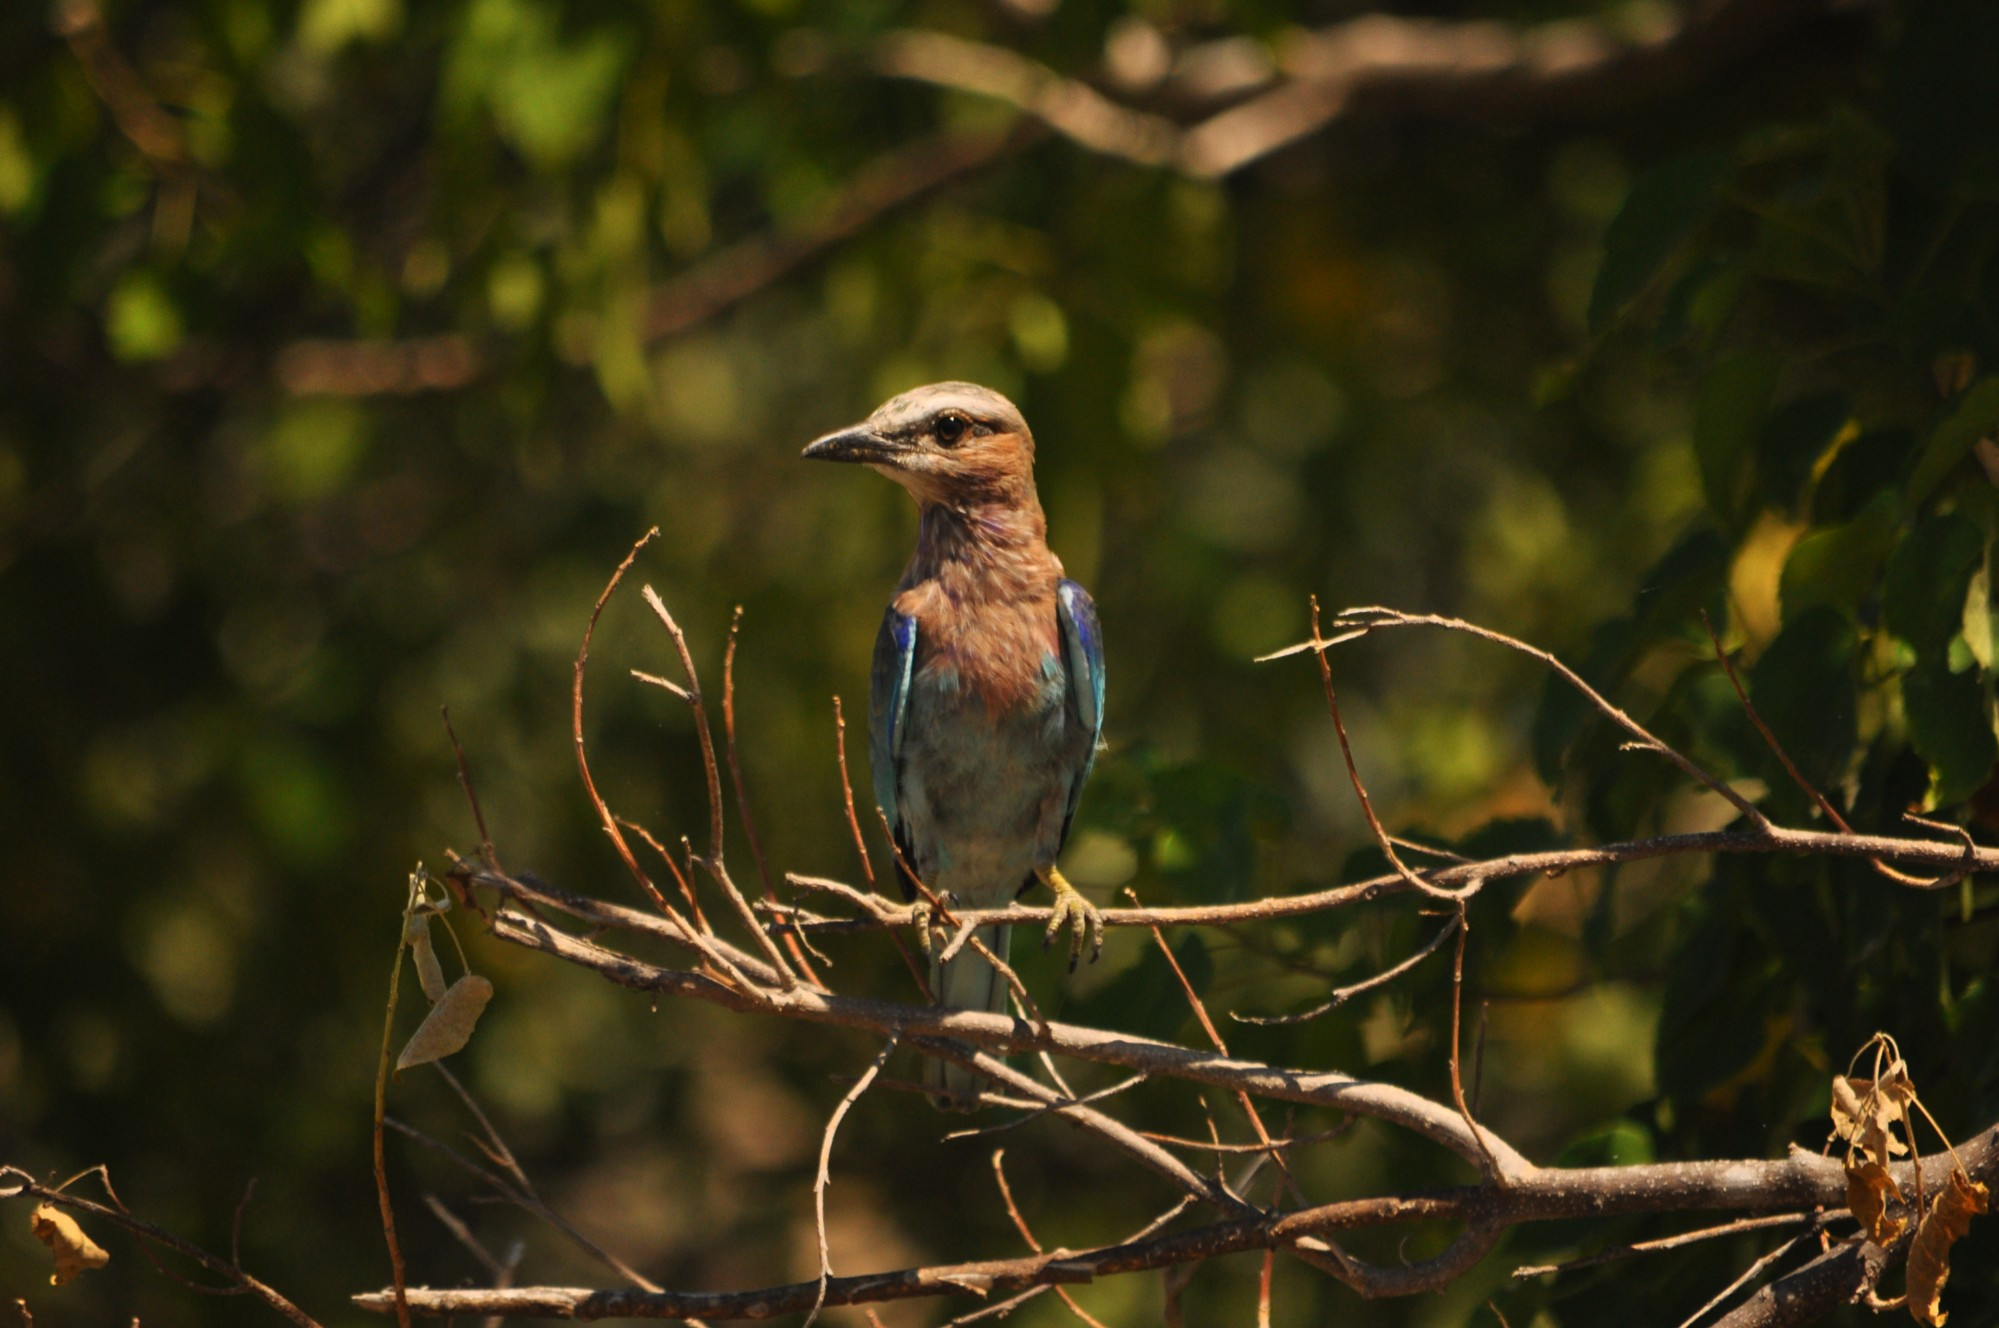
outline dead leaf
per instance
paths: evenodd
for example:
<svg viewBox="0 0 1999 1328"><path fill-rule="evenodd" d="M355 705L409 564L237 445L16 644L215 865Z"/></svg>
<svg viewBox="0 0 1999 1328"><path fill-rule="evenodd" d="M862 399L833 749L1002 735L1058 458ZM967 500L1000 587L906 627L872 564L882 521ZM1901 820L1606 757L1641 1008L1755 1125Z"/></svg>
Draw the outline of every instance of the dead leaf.
<svg viewBox="0 0 1999 1328"><path fill-rule="evenodd" d="M1846 1163L1848 1207L1869 1240L1884 1247L1893 1242L1904 1230L1905 1220L1887 1213L1888 1201L1903 1202L1903 1195L1885 1167L1876 1159L1851 1154Z"/></svg>
<svg viewBox="0 0 1999 1328"><path fill-rule="evenodd" d="M449 986L411 1037L397 1060L397 1071L438 1060L457 1052L467 1044L481 1014L495 992L490 981L476 974L467 974Z"/></svg>
<svg viewBox="0 0 1999 1328"><path fill-rule="evenodd" d="M1920 1324L1942 1326L1948 1317L1940 1308L1940 1294L1950 1274L1949 1247L1967 1232L1973 1215L1988 1211L1989 1191L1985 1184L1971 1181L1962 1170L1952 1170L1946 1188L1940 1192L1920 1222L1908 1260L1907 1283L1907 1304L1912 1317Z"/></svg>
<svg viewBox="0 0 1999 1328"><path fill-rule="evenodd" d="M1851 1148L1857 1148L1882 1163L1907 1152L1907 1145L1894 1134L1893 1127L1903 1119L1902 1103L1914 1099L1914 1090L1899 1060L1893 1064L1894 1077L1884 1075L1878 1085L1876 1080L1837 1076L1833 1077L1830 1112L1836 1136Z"/></svg>
<svg viewBox="0 0 1999 1328"><path fill-rule="evenodd" d="M49 1248L54 1259L53 1285L64 1285L85 1271L102 1267L108 1263L109 1254L94 1242L67 1213L49 1203L43 1203L31 1212L31 1227L35 1236Z"/></svg>
<svg viewBox="0 0 1999 1328"><path fill-rule="evenodd" d="M434 1005L442 999L447 989L443 971L431 941L430 914L426 912L411 914L405 924L405 941L410 946L421 986L428 1000Z"/></svg>

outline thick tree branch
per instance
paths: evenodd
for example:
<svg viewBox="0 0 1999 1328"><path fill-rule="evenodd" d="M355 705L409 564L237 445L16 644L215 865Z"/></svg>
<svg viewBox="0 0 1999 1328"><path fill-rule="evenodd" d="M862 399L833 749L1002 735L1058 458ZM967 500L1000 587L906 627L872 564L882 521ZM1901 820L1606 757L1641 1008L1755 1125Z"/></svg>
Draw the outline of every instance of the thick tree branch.
<svg viewBox="0 0 1999 1328"><path fill-rule="evenodd" d="M1540 1169L1503 1187L1478 1187L1338 1202L1293 1212L1219 1223L1086 1251L938 1266L832 1279L825 1285L827 1306L958 1294L1005 1295L1039 1285L1061 1285L1254 1250L1278 1248L1306 1237L1387 1224L1449 1220L1488 1230L1531 1221L1724 1208L1760 1210L1804 1205L1838 1208L1844 1204L1845 1176L1837 1162L1798 1150L1785 1160L1666 1164L1573 1170ZM761 1318L809 1309L819 1289L816 1281L745 1292L658 1294L549 1287L504 1291L411 1289L411 1309L426 1316L495 1313L557 1318ZM1851 1291L1855 1285L1850 1243L1776 1284L1737 1311L1739 1315L1759 1301L1791 1302ZM1999 1179L1999 1125L1957 1150L1974 1178ZM1923 1173L1939 1179L1955 1164L1949 1152L1923 1158ZM356 1296L357 1306L382 1313L391 1305L387 1292ZM1741 1318L1742 1323L1793 1324L1807 1318ZM1896 1173L1913 1179L1913 1165L1904 1162Z"/></svg>

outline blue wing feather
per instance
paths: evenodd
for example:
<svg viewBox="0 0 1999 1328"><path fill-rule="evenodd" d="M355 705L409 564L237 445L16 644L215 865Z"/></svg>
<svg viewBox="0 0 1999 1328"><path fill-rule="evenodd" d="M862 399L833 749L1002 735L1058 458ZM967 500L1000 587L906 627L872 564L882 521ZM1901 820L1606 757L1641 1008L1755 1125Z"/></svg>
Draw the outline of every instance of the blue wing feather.
<svg viewBox="0 0 1999 1328"><path fill-rule="evenodd" d="M915 618L901 613L892 604L886 609L875 645L871 670L870 716L870 764L875 801L887 818L890 830L906 856L910 850L899 807L900 756L904 745L910 686L916 650L917 627ZM907 881L903 883L906 896L913 893Z"/></svg>
<svg viewBox="0 0 1999 1328"><path fill-rule="evenodd" d="M1091 771L1101 738L1105 690L1105 674L1100 625L1093 600L1081 585L1066 578L1059 583L1057 597L1064 666L1068 675L1070 701L1077 719L1092 734L1088 750L1070 790L1063 831L1065 843L1083 787Z"/></svg>

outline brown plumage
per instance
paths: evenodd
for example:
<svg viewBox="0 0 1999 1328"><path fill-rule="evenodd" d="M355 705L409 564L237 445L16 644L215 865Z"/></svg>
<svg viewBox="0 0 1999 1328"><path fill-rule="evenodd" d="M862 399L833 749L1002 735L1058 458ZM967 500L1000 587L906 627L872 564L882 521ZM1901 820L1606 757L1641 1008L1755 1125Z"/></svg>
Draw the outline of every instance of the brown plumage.
<svg viewBox="0 0 1999 1328"><path fill-rule="evenodd" d="M805 457L865 464L904 486L920 507L919 538L878 635L871 692L870 751L876 797L917 876L949 906L998 907L1038 879L1057 893L1051 936L1069 921L1078 927L1071 963L1087 931L1102 935L1095 913L1054 866L1092 762L1101 727L1102 657L1094 607L1046 545L1046 524L1033 481L1034 440L1015 406L998 394L969 383L942 383L903 394L880 407L864 423L813 442ZM946 964L933 957L932 992L941 1005L1002 1011L1008 989L986 959L967 948ZM969 1102L978 1079L949 1064L932 1064L929 1082L951 1103ZM1003 959L1008 928L988 927L980 940Z"/></svg>

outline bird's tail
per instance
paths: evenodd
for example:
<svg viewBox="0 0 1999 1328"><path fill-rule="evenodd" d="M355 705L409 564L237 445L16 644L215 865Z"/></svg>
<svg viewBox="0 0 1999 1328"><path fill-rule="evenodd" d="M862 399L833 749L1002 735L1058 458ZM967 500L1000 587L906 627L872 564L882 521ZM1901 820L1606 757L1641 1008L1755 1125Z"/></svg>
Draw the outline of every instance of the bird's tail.
<svg viewBox="0 0 1999 1328"><path fill-rule="evenodd" d="M1007 1010L1009 989L1006 980L985 957L967 944L946 963L940 964L934 951L930 959L929 983L937 1005L948 1008L1003 1013ZM968 1109L983 1079L976 1072L948 1061L927 1060L924 1067L924 1082L942 1106ZM1011 927L990 925L976 930L977 939L1002 961L1007 958Z"/></svg>

